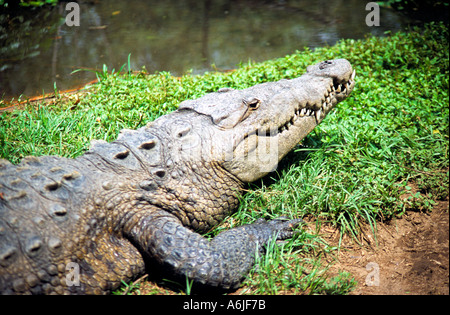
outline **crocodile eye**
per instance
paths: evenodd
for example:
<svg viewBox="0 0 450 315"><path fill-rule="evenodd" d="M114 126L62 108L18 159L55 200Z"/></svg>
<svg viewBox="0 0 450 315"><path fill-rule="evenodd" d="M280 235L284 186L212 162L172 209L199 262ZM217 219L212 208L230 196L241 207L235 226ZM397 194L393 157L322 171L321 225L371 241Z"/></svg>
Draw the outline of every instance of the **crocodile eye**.
<svg viewBox="0 0 450 315"><path fill-rule="evenodd" d="M251 110L255 110L260 106L261 102L259 99L254 98L249 100L244 100L244 102L248 107Z"/></svg>

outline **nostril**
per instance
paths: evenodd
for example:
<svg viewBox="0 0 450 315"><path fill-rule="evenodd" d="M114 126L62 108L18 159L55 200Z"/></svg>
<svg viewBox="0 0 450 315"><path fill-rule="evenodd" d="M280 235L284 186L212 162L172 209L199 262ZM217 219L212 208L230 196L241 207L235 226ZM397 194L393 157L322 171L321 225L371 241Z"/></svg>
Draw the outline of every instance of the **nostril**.
<svg viewBox="0 0 450 315"><path fill-rule="evenodd" d="M177 136L180 138L186 136L184 135L188 134L190 130L186 130L178 132Z"/></svg>
<svg viewBox="0 0 450 315"><path fill-rule="evenodd" d="M154 140L150 140L150 141L143 142L139 147L139 148L147 150L149 150L155 147L156 143Z"/></svg>
<svg viewBox="0 0 450 315"><path fill-rule="evenodd" d="M128 150L124 150L124 151L117 153L114 157L114 158L119 159L125 159L130 153L130 151Z"/></svg>
<svg viewBox="0 0 450 315"><path fill-rule="evenodd" d="M153 173L158 177L161 178L163 178L166 174L167 173L163 170L158 170Z"/></svg>
<svg viewBox="0 0 450 315"><path fill-rule="evenodd" d="M174 135L179 138L181 138L187 135L191 130L191 126L187 125L182 125L176 130Z"/></svg>
<svg viewBox="0 0 450 315"><path fill-rule="evenodd" d="M322 70L326 68L330 65L334 63L333 62L332 60L328 60L321 62L319 66L319 69Z"/></svg>

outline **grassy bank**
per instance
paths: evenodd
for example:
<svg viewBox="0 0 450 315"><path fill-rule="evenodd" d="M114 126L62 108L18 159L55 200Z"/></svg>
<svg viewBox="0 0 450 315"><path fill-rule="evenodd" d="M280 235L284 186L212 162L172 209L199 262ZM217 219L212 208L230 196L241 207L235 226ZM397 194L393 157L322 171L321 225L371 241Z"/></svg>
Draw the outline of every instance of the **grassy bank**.
<svg viewBox="0 0 450 315"><path fill-rule="evenodd" d="M100 82L78 95L58 95L51 104L29 104L25 109L2 113L0 117L0 156L16 163L26 155L52 154L74 157L86 150L91 139L114 140L121 128L139 128L159 116L175 109L182 100L196 98L221 87L244 88L263 82L296 77L304 73L306 66L326 59L347 58L357 71L357 84L350 98L345 101L316 128L296 150L287 156L276 172L249 187L249 193L243 198L239 211L211 232L216 233L223 229L251 222L260 217L272 218L282 215L307 218L311 222L329 222L357 239L361 225L368 225L375 229L377 221L399 216L407 210L430 211L435 200L448 198L449 96L449 83L448 28L442 24L432 24L423 29L416 29L382 38L370 37L360 41L344 40L331 47L303 51L278 59L256 64L245 64L235 71L226 73L210 73L200 76L185 75L177 79L166 72L148 76L146 72L118 74L99 73ZM320 254L333 251L314 234L314 224L296 238L280 247L273 247L267 256L261 258L260 266L246 283L244 292L253 293L307 292L312 293L344 293L351 289L352 281L345 273L328 280L320 263Z"/></svg>

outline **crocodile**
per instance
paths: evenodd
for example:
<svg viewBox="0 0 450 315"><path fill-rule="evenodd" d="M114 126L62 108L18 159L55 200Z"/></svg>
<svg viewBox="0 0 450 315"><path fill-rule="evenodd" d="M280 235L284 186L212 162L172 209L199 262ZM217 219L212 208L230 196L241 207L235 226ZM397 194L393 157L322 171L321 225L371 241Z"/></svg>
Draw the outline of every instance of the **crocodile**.
<svg viewBox="0 0 450 315"><path fill-rule="evenodd" d="M237 208L246 184L261 178L277 168L278 162L321 122L337 103L348 97L355 84L355 71L346 59L323 61L308 67L303 75L294 79L264 83L242 90L223 88L199 98L181 102L176 111L160 117L137 130L123 129L114 142L92 141L90 148L82 155L72 159L56 156L26 157L16 166L5 160L0 160L0 293L5 294L108 294L122 284L147 274L159 272L178 279L187 279L200 287L222 290L236 290L255 263L256 257L270 240L284 240L292 237L301 227L301 219L281 217L270 220L258 219L253 223L229 229L209 238L202 235L221 222Z"/></svg>

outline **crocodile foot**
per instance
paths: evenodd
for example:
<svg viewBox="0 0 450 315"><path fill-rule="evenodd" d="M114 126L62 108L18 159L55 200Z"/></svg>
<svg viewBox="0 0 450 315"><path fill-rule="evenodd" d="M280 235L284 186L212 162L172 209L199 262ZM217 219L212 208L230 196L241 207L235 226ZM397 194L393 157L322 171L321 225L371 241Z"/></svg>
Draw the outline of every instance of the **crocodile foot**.
<svg viewBox="0 0 450 315"><path fill-rule="evenodd" d="M269 221L267 221L261 218L257 220L252 224L246 225L242 227L248 234L253 236L257 238L260 244L266 244L270 239L274 237L277 241L281 240L285 240L293 237L295 233L297 233L296 229L301 224L305 222L301 219L294 219L290 220L286 217L283 216Z"/></svg>

